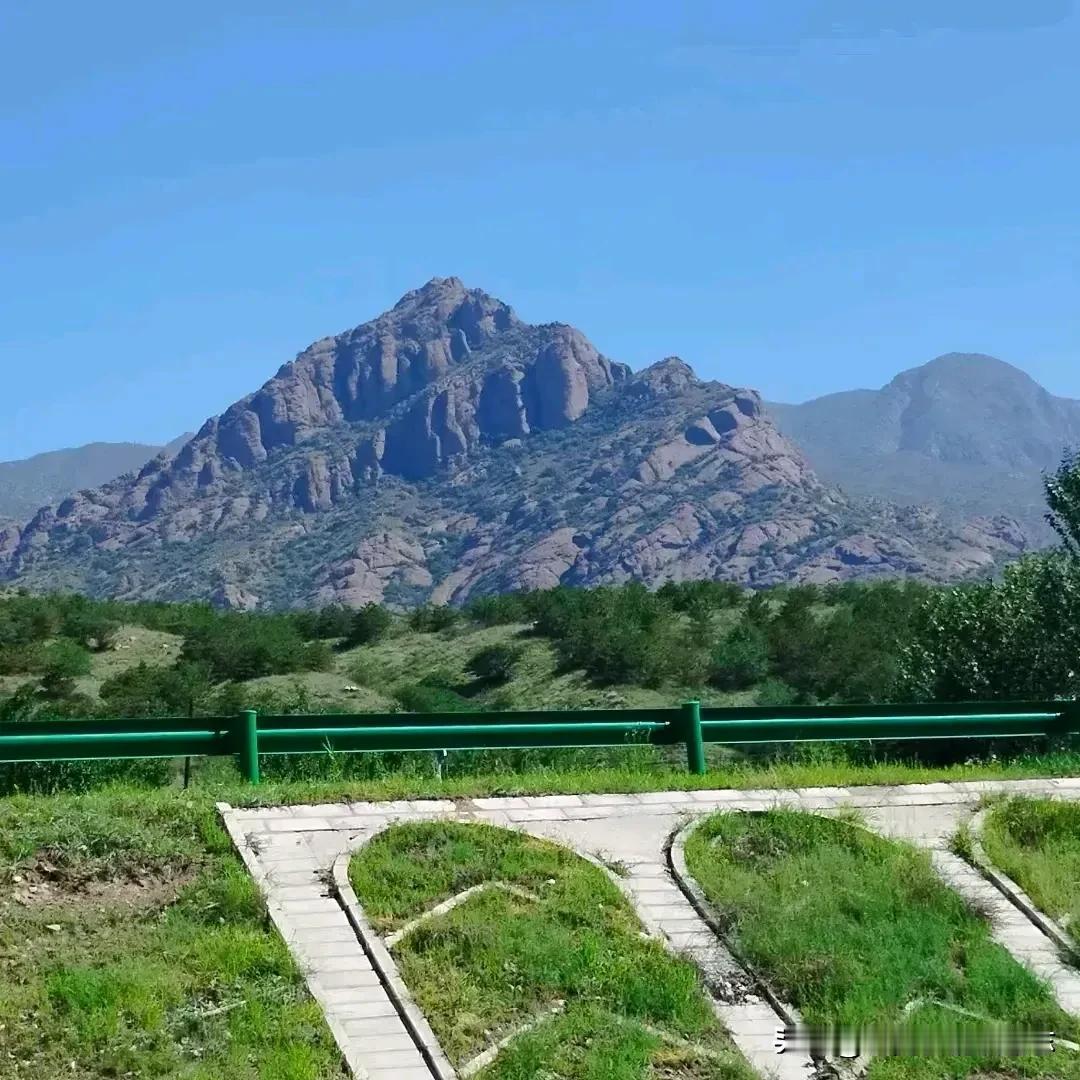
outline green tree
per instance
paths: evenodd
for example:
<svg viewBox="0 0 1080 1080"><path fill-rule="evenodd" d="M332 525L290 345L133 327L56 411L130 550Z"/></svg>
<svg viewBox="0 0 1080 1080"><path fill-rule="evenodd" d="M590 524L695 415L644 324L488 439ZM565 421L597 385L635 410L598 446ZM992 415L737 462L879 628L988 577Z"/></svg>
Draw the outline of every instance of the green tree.
<svg viewBox="0 0 1080 1080"><path fill-rule="evenodd" d="M380 605L371 603L361 608L353 614L347 638L349 645L354 646L372 644L386 636L393 622L392 617L388 611Z"/></svg>
<svg viewBox="0 0 1080 1080"><path fill-rule="evenodd" d="M1047 521L1060 538L1066 551L1075 558L1080 558L1080 451L1072 449L1066 451L1060 464L1055 472L1044 477L1044 487L1048 506Z"/></svg>
<svg viewBox="0 0 1080 1080"><path fill-rule="evenodd" d="M216 680L244 681L268 675L318 669L326 665L328 649L307 646L292 620L287 616L230 613L190 627L181 656L184 662L206 665Z"/></svg>
<svg viewBox="0 0 1080 1080"><path fill-rule="evenodd" d="M932 595L915 617L911 642L901 651L897 689L900 697L921 700L1048 699L1080 695L1080 561L1061 552L1030 556L1007 567L1001 582L961 586Z"/></svg>
<svg viewBox="0 0 1080 1080"><path fill-rule="evenodd" d="M471 657L466 666L466 671L479 681L491 685L503 685L511 679L514 669L521 657L521 649L512 645L504 644L496 644L480 650Z"/></svg>
<svg viewBox="0 0 1080 1080"><path fill-rule="evenodd" d="M167 715L193 715L203 710L211 695L213 686L209 668L205 665L187 663L169 667L151 666L143 662L106 680L98 691L103 710L107 715L129 717Z"/></svg>
<svg viewBox="0 0 1080 1080"><path fill-rule="evenodd" d="M409 613L408 622L411 629L420 632L432 633L447 629L455 625L461 616L458 610L445 605L425 605L414 609Z"/></svg>
<svg viewBox="0 0 1080 1080"><path fill-rule="evenodd" d="M759 625L748 619L743 619L722 638L713 649L710 658L708 677L710 683L721 689L735 691L747 689L760 682L768 676L770 669L769 648L766 634Z"/></svg>

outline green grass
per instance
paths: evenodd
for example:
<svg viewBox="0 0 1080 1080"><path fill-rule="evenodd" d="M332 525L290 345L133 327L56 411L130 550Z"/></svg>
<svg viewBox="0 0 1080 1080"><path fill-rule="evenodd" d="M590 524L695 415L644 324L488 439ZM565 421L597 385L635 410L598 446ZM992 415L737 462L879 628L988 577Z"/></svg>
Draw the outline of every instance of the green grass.
<svg viewBox="0 0 1080 1080"><path fill-rule="evenodd" d="M727 813L711 816L687 841L687 863L719 914L736 946L809 1021L858 1025L884 1021L934 1024L977 1019L1009 1021L1061 1032L1075 1032L1076 1024L1059 1010L1048 989L991 939L987 924L936 877L926 852L872 835L855 823L787 810L776 810L758 815ZM873 1080L895 1077L952 1080L981 1075L971 1061L879 1059L870 1067ZM1080 1062L1054 1056L986 1069L986 1076L1080 1077Z"/></svg>
<svg viewBox="0 0 1080 1080"><path fill-rule="evenodd" d="M370 919L383 931L397 928L442 900L481 882L511 883L531 892L535 900L496 890L481 892L449 912L416 926L396 947L395 955L403 977L453 1063L462 1065L528 1018L543 1015L556 1002L565 1002L566 1012L515 1041L481 1074L485 1080L559 1077L568 1080L638 1080L664 1076L688 1080L749 1080L752 1074L728 1044L715 1019L695 969L641 936L641 926L621 892L599 868L551 842L484 825L431 822L397 826L377 837L351 860L350 879Z"/></svg>
<svg viewBox="0 0 1080 1080"><path fill-rule="evenodd" d="M401 629L383 641L339 654L335 670L370 692L390 699L399 688L435 676L476 695L470 698L479 706L525 709L608 707L670 707L687 696L699 696L710 705L753 703L754 693L731 694L705 688L672 686L655 689L628 684L599 687L581 671L561 671L553 644L549 640L529 635L527 626L516 624L483 627L461 622L446 631L427 633ZM484 648L510 644L521 651L508 682L478 689L466 669L470 658ZM309 676L298 677L306 684Z"/></svg>
<svg viewBox="0 0 1080 1080"><path fill-rule="evenodd" d="M974 761L939 767L896 761L850 760L839 748L807 747L799 756L770 760L713 760L706 775L695 776L647 746L600 751L452 752L443 779L435 777L430 756L424 754L400 755L389 760L372 755L338 755L336 764L347 765L349 756L369 763L368 775L335 777L334 762L310 756L312 778L302 782L273 776L257 788L240 783L231 765L221 760L195 778L197 786L207 794L243 806L304 802L414 798L462 798L507 795L640 792L657 790L754 789L785 789L822 786L891 785L953 781L1002 780L1080 775L1080 755L1075 753L1037 754L995 761Z"/></svg>
<svg viewBox="0 0 1080 1080"><path fill-rule="evenodd" d="M0 1030L0 1074L11 1080L50 1080L67 1075L92 1080L117 1077L253 1080L323 1080L340 1075L340 1059L315 1003L309 999L283 942L269 924L254 886L207 804L148 792L106 793L84 796L0 799Z"/></svg>
<svg viewBox="0 0 1080 1080"><path fill-rule="evenodd" d="M1080 943L1080 804L1045 799L1013 798L997 803L986 818L982 839L987 856L1022 888L1038 907L1062 925L1073 940Z"/></svg>

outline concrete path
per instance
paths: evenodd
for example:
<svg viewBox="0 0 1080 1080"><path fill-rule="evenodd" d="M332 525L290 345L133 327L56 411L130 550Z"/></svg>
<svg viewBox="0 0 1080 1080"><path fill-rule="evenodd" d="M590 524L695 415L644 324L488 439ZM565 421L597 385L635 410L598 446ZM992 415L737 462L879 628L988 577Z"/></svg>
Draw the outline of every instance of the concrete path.
<svg viewBox="0 0 1080 1080"><path fill-rule="evenodd" d="M442 801L410 801L251 809L220 808L231 837L266 897L269 913L296 957L352 1071L360 1080L429 1080L437 1074L430 1063L438 1048L426 1047L404 1021L327 881L333 862L395 821L452 818L513 828L560 842L580 852L626 868L623 884L647 928L675 950L685 951L704 972L718 1011L738 1047L759 1072L789 1080L807 1080L812 1074L809 1058L775 1054L773 1043L784 1018L753 992L753 985L672 879L666 849L674 832L689 821L719 809L758 810L781 804L824 813L846 806L862 808L867 822L881 833L929 847L942 878L989 911L996 939L1052 985L1062 1006L1080 1012L1080 979L1057 959L1053 943L979 874L947 851L948 839L985 793L1025 794L1080 799L1080 778L1043 781L983 782L882 787L644 793L637 795L576 795Z"/></svg>

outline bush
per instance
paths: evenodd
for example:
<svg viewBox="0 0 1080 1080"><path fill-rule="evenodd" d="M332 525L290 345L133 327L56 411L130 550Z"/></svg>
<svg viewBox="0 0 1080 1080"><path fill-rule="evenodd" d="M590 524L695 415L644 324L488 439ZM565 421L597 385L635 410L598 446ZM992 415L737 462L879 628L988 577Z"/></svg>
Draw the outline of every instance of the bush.
<svg viewBox="0 0 1080 1080"><path fill-rule="evenodd" d="M678 616L669 606L641 585L633 584L620 587L574 591L574 596L556 594L572 590L553 590L549 607L542 614L538 626L562 631L554 642L564 667L583 669L599 683L635 682L652 687L671 681L684 681L695 675L698 656Z"/></svg>
<svg viewBox="0 0 1080 1080"><path fill-rule="evenodd" d="M720 689L735 691L748 689L767 677L770 668L768 639L764 631L756 623L743 619L713 649L710 657L708 677L710 684Z"/></svg>
<svg viewBox="0 0 1080 1080"><path fill-rule="evenodd" d="M99 694L103 710L108 715L126 717L171 715L193 715L204 710L210 698L213 688L209 669L203 664L181 664L174 667L156 667L141 663L135 667L111 677L102 684Z"/></svg>
<svg viewBox="0 0 1080 1080"><path fill-rule="evenodd" d="M305 646L298 670L323 672L333 670L335 655L333 649L324 640L317 640Z"/></svg>
<svg viewBox="0 0 1080 1080"><path fill-rule="evenodd" d="M64 615L59 631L63 636L84 647L89 648L96 652L106 652L111 646L120 625L117 621L108 617L103 613L92 608L77 608Z"/></svg>
<svg viewBox="0 0 1080 1080"><path fill-rule="evenodd" d="M328 664L326 647L306 646L295 625L288 617L231 613L191 628L186 638L182 654L183 662L204 665L216 680L244 681L273 674L286 674L304 670L317 670Z"/></svg>
<svg viewBox="0 0 1080 1080"><path fill-rule="evenodd" d="M770 677L761 683L755 696L755 703L760 706L769 706L780 707L798 704L800 696L796 689L781 680Z"/></svg>
<svg viewBox="0 0 1080 1080"><path fill-rule="evenodd" d="M510 681L514 668L521 658L521 649L512 645L500 644L481 649L470 658L466 666L466 671L480 681L492 685L500 685Z"/></svg>
<svg viewBox="0 0 1080 1080"><path fill-rule="evenodd" d="M350 646L357 646L373 644L384 637L392 626L392 618L389 612L378 604L367 604L352 615L347 641Z"/></svg>
<svg viewBox="0 0 1080 1080"><path fill-rule="evenodd" d="M681 582L666 582L657 592L657 598L668 604L673 610L699 617L740 606L744 598L744 588L731 582L709 580L696 580Z"/></svg>
<svg viewBox="0 0 1080 1080"><path fill-rule="evenodd" d="M1047 521L1061 539L1065 552L1075 558L1080 557L1080 452L1072 448L1066 451L1057 470L1043 480L1048 508Z"/></svg>
<svg viewBox="0 0 1080 1080"><path fill-rule="evenodd" d="M24 674L34 670L38 665L39 648L33 645L23 644L11 644L0 647L0 676Z"/></svg>
<svg viewBox="0 0 1080 1080"><path fill-rule="evenodd" d="M321 641L348 638L353 624L354 612L341 605L331 605L316 611L299 611L291 614L291 618L300 636L308 640L317 640Z"/></svg>
<svg viewBox="0 0 1080 1080"><path fill-rule="evenodd" d="M901 653L898 693L916 700L958 701L962 700L1047 699L1080 695L1077 630L1080 625L1080 561L1061 553L1026 557L1006 568L1001 582L957 587L931 596L917 614L911 641Z"/></svg>
<svg viewBox="0 0 1080 1080"><path fill-rule="evenodd" d="M475 706L456 691L447 686L423 681L398 688L394 695L405 711L420 713L453 712L470 712L477 711Z"/></svg>
<svg viewBox="0 0 1080 1080"><path fill-rule="evenodd" d="M91 670L91 657L86 648L67 638L60 638L40 648L36 653L32 670L50 678L63 678L70 679L88 675Z"/></svg>
<svg viewBox="0 0 1080 1080"><path fill-rule="evenodd" d="M508 593L506 594L482 596L468 605L466 612L468 617L483 626L505 625L532 621L533 617L531 606L532 593Z"/></svg>
<svg viewBox="0 0 1080 1080"><path fill-rule="evenodd" d="M408 616L408 624L414 631L431 633L447 629L455 625L460 617L460 613L455 609L448 606L434 606L426 605L414 609Z"/></svg>

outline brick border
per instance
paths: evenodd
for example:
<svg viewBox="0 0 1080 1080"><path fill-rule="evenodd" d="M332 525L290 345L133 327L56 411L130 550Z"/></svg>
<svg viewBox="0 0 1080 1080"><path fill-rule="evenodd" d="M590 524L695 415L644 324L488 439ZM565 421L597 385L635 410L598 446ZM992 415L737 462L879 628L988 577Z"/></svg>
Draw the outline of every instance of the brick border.
<svg viewBox="0 0 1080 1080"><path fill-rule="evenodd" d="M348 850L335 859L332 870L332 886L339 903L378 975L384 989L414 1040L435 1080L458 1080L458 1075L450 1063L429 1024L412 997L387 946L371 925L351 885L348 874L349 864L355 852L393 826L389 826L370 836L360 848Z"/></svg>
<svg viewBox="0 0 1080 1080"><path fill-rule="evenodd" d="M1035 903L1018 884L992 863L985 851L982 841L983 828L992 808L986 807L976 812L969 822L974 867L1015 906L1043 931L1074 964L1080 963L1080 948L1054 919L1040 910Z"/></svg>
<svg viewBox="0 0 1080 1080"><path fill-rule="evenodd" d="M797 1011L791 1006L783 1002L780 996L760 973L755 970L733 947L728 937L721 928L715 909L689 870L685 856L685 845L690 836L701 827L704 822L716 813L730 812L748 814L759 814L762 810L720 810L701 815L678 829L670 837L665 852L672 875L679 888L704 922L754 983L784 1025L793 1026L799 1022Z"/></svg>

